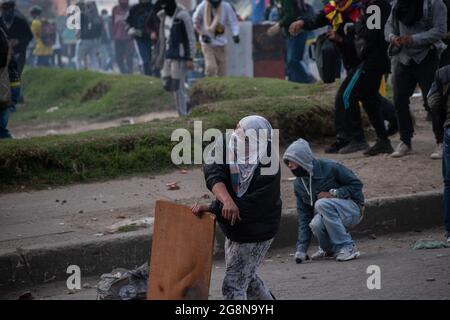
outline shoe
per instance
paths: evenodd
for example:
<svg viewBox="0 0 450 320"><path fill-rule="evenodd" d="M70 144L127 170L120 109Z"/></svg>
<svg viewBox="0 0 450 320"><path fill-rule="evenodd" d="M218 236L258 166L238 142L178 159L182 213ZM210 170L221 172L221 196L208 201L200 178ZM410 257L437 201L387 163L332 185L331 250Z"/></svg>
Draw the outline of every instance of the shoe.
<svg viewBox="0 0 450 320"><path fill-rule="evenodd" d="M437 146L436 150L430 155L430 158L434 160L438 160L442 159L443 155L443 147L442 143L439 143Z"/></svg>
<svg viewBox="0 0 450 320"><path fill-rule="evenodd" d="M328 252L326 252L319 247L318 251L314 253L311 257L311 260L321 260L325 259L334 258L335 257L334 253Z"/></svg>
<svg viewBox="0 0 450 320"><path fill-rule="evenodd" d="M371 147L366 151L365 150L364 155L369 156L375 156L379 154L391 154L395 151L394 150L391 144L390 140L377 140L377 142Z"/></svg>
<svg viewBox="0 0 450 320"><path fill-rule="evenodd" d="M407 145L403 142L400 142L395 151L391 155L391 157L395 158L399 158L404 156L410 154L412 150L412 148Z"/></svg>
<svg viewBox="0 0 450 320"><path fill-rule="evenodd" d="M367 150L369 147L367 143L368 142L362 141L352 140L351 142L344 147L339 150L339 154L347 154L356 152L361 151Z"/></svg>
<svg viewBox="0 0 450 320"><path fill-rule="evenodd" d="M303 262L304 261L309 260L309 256L307 254L303 252L297 251L295 254L294 258L296 263L299 264Z"/></svg>
<svg viewBox="0 0 450 320"><path fill-rule="evenodd" d="M360 256L360 252L357 249L355 245L351 245L353 246L342 248L336 257L336 260L339 261L347 261L355 259L359 257Z"/></svg>
<svg viewBox="0 0 450 320"><path fill-rule="evenodd" d="M325 153L330 154L335 154L339 152L339 150L346 146L348 143L348 141L342 140L338 140L331 145L325 149Z"/></svg>

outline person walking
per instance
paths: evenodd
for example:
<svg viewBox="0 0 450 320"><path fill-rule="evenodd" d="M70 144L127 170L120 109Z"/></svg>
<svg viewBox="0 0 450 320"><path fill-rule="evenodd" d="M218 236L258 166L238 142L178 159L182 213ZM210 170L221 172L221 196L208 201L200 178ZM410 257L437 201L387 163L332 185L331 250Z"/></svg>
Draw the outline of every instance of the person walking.
<svg viewBox="0 0 450 320"><path fill-rule="evenodd" d="M55 26L50 23L46 18L42 18L42 8L39 6L35 6L30 9L30 13L33 19L31 26L31 30L34 36L35 44L35 48L33 54L36 58L36 66L41 67L49 67L53 66L53 46L56 40L56 31Z"/></svg>
<svg viewBox="0 0 450 320"><path fill-rule="evenodd" d="M127 26L126 19L128 15L129 9L129 0L119 0L119 3L112 10L112 36L114 41L115 53L116 62L122 74L128 74L132 73L133 69L133 63L134 49L133 42L131 38L127 32Z"/></svg>

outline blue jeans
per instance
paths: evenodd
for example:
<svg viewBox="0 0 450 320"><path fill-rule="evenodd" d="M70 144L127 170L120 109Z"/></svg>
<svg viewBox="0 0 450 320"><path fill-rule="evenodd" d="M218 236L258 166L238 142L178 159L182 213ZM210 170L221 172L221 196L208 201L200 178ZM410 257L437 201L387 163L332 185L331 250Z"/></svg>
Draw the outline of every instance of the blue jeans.
<svg viewBox="0 0 450 320"><path fill-rule="evenodd" d="M316 202L314 208L316 214L309 225L314 235L318 238L320 247L326 252L331 253L338 253L342 248L352 246L354 243L350 235L346 229L355 226L361 221L361 208L353 201L351 200L331 198L333 199L321 199Z"/></svg>
<svg viewBox="0 0 450 320"><path fill-rule="evenodd" d="M151 41L149 37L145 37L147 38L136 38L136 42L139 54L143 64L143 70L145 75L150 75L152 74L151 67L151 53L152 55L151 48Z"/></svg>
<svg viewBox="0 0 450 320"><path fill-rule="evenodd" d="M444 202L443 207L444 225L447 232L450 232L450 127L446 127L444 135L443 150L443 167L444 189Z"/></svg>
<svg viewBox="0 0 450 320"><path fill-rule="evenodd" d="M51 55L47 56L36 56L36 66L39 67L49 67L53 66L52 60L53 58L53 56Z"/></svg>
<svg viewBox="0 0 450 320"><path fill-rule="evenodd" d="M289 36L287 40L287 63L286 68L288 80L293 82L304 83L313 83L313 78L308 67L304 61L303 63L304 52L305 54L306 43L308 36L308 32L302 32L294 37Z"/></svg>
<svg viewBox="0 0 450 320"><path fill-rule="evenodd" d="M11 88L11 95L12 103L11 107L6 109L0 113L0 139L5 139L12 138L12 137L7 127L9 121L9 117L10 113L15 111L15 106L18 102L21 93L21 89L19 85L18 87Z"/></svg>

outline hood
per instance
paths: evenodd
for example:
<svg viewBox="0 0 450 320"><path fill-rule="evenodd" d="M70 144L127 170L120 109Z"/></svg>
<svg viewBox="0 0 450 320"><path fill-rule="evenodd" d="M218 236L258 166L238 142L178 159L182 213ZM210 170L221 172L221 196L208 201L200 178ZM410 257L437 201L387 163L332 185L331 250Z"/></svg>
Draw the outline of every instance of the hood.
<svg viewBox="0 0 450 320"><path fill-rule="evenodd" d="M284 161L288 160L295 163L299 165L306 170L307 170L310 175L312 175L314 166L313 163L315 158L310 148L309 144L306 140L302 139L298 139L298 140L294 142L289 146L284 155L283 158Z"/></svg>

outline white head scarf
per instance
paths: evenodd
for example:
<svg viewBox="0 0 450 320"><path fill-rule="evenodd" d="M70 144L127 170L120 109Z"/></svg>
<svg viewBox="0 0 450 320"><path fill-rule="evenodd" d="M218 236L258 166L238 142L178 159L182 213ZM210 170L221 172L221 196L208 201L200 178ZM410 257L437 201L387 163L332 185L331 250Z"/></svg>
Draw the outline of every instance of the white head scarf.
<svg viewBox="0 0 450 320"><path fill-rule="evenodd" d="M228 145L228 158L230 166L231 180L233 188L236 193L237 197L242 197L246 192L252 180L255 171L259 164L261 159L267 152L268 143L272 140L273 129L268 120L260 116L254 115L243 118L239 122L239 126L231 136ZM245 143L247 137L249 143ZM244 149L247 144L248 150Z"/></svg>

